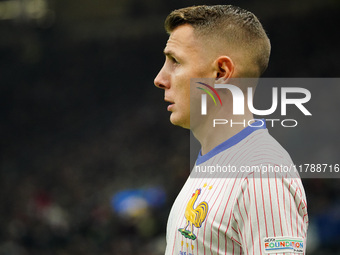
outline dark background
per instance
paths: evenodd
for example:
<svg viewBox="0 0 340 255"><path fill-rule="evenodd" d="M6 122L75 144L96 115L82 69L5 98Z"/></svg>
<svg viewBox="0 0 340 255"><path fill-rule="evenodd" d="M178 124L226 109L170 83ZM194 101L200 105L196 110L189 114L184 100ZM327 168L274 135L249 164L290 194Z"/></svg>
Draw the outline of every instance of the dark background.
<svg viewBox="0 0 340 255"><path fill-rule="evenodd" d="M170 124L162 91L153 87L153 80L164 62L163 49L168 38L163 29L163 22L167 14L174 9L197 4L234 4L254 12L262 22L272 42L271 62L264 77L338 77L340 68L339 47L340 2L336 0L191 1L187 0L158 1L152 0L70 0L0 0L0 98L1 130L0 216L0 255L45 254L71 255L104 254L163 254L166 222L171 205L189 173L189 132ZM340 237L339 179L303 179L307 195L310 220L307 254L340 254L337 241ZM125 211L120 211L111 203L114 196L125 190L144 191L154 187L154 203L143 200ZM294 144L308 143L311 150L318 148L312 139L323 137L339 144L339 136L328 136L324 130L315 137L305 129L307 140L277 138L294 158ZM333 149L319 153L338 155ZM330 88L319 88L324 91Z"/></svg>

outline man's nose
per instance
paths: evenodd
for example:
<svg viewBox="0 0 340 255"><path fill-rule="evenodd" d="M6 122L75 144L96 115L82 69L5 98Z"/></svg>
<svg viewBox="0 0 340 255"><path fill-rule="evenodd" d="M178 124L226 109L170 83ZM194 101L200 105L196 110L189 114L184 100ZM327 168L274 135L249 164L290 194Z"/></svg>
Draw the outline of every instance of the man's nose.
<svg viewBox="0 0 340 255"><path fill-rule="evenodd" d="M166 89L170 87L170 82L168 76L164 70L164 66L159 72L154 80L154 85L159 88L164 89Z"/></svg>

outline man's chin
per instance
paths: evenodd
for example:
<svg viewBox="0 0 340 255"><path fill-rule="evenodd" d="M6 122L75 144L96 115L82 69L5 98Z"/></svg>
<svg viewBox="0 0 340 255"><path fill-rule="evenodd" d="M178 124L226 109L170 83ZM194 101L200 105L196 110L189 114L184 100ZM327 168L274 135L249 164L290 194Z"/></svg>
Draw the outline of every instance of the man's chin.
<svg viewBox="0 0 340 255"><path fill-rule="evenodd" d="M175 117L173 112L170 117L170 121L173 125L181 127L186 129L190 129L190 121L186 121L181 118L178 118L176 115Z"/></svg>

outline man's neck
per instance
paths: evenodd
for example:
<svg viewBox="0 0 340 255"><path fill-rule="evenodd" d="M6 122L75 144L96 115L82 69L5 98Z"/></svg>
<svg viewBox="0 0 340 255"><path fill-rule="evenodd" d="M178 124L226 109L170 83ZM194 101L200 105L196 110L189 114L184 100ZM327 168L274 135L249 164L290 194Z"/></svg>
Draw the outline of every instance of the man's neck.
<svg viewBox="0 0 340 255"><path fill-rule="evenodd" d="M202 123L196 128L192 130L194 135L201 145L201 151L202 155L207 153L217 146L230 138L248 126L249 121L254 118L252 114L248 112L248 114L240 116L233 116L225 120L229 122L222 124L216 124L214 128L213 125L214 118L209 118L204 124Z"/></svg>

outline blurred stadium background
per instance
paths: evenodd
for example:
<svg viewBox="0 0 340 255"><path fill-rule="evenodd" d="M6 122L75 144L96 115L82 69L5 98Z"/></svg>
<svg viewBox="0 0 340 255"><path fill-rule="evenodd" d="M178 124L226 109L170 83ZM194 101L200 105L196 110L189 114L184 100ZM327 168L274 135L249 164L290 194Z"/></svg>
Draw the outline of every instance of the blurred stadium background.
<svg viewBox="0 0 340 255"><path fill-rule="evenodd" d="M52 254L57 255L117 254L121 255L138 254L156 255L164 253L166 220L172 203L189 173L189 132L170 125L162 91L153 87L153 80L163 63L163 50L167 37L163 29L163 22L167 14L173 9L196 4L234 4L253 11L261 20L271 39L273 47L270 65L265 77L338 77L340 68L339 25L340 2L336 0L268 0L210 1L174 0L170 1L142 0L0 0L0 111L1 115L0 230L0 255ZM309 204L310 221L308 254L339 254L340 226L339 179L303 179ZM278 139L291 152L300 139ZM333 148L319 152L339 155ZM339 142L339 137L324 136L328 139Z"/></svg>

